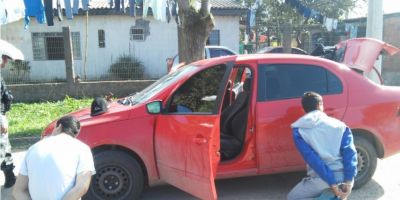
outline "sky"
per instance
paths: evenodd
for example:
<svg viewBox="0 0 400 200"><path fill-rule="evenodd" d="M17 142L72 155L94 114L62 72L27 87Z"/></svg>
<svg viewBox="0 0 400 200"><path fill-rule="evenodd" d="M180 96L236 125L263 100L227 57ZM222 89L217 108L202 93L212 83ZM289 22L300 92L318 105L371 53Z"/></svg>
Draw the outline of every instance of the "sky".
<svg viewBox="0 0 400 200"><path fill-rule="evenodd" d="M400 0L383 0L383 10L384 14L387 14L396 12L400 12ZM367 11L368 9L367 4L363 3L361 2L363 1L359 1L359 3L358 8L354 9L354 11L349 14L349 18L366 17L367 15Z"/></svg>
<svg viewBox="0 0 400 200"><path fill-rule="evenodd" d="M396 12L400 12L400 1L398 0L383 0L383 9L385 14Z"/></svg>

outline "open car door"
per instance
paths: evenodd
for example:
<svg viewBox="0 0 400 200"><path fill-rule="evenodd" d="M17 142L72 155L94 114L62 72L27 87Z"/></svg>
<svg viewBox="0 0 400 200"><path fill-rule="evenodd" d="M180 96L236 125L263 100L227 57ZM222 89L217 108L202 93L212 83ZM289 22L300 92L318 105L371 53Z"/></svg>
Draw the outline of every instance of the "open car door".
<svg viewBox="0 0 400 200"><path fill-rule="evenodd" d="M163 113L158 116L155 129L155 143L156 161L160 178L164 181L181 189L201 199L217 199L216 189L214 181L218 164L220 159L220 110L222 99L230 72L232 68L233 64L216 64L194 74L174 91L170 97L166 100Z"/></svg>

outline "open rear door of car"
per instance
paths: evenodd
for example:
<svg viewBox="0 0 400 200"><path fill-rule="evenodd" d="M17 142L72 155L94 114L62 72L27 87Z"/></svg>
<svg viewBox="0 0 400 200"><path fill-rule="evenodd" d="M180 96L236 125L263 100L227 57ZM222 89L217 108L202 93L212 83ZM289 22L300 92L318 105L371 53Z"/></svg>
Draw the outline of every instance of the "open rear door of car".
<svg viewBox="0 0 400 200"><path fill-rule="evenodd" d="M217 195L214 181L220 158L220 107L233 63L226 64L216 63L211 63L213 66L199 72L184 82L169 98L166 105L165 112L157 117L155 131L155 145L156 161L160 179L201 199L205 199L210 200L217 199ZM236 58L228 58L232 60Z"/></svg>

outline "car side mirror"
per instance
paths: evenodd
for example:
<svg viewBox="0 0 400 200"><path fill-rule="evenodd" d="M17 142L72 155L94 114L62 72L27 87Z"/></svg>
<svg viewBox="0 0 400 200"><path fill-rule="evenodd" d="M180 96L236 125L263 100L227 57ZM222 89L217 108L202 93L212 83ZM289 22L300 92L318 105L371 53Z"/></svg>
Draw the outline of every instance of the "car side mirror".
<svg viewBox="0 0 400 200"><path fill-rule="evenodd" d="M146 104L147 112L151 114L160 114L162 109L162 102L160 101L154 101Z"/></svg>

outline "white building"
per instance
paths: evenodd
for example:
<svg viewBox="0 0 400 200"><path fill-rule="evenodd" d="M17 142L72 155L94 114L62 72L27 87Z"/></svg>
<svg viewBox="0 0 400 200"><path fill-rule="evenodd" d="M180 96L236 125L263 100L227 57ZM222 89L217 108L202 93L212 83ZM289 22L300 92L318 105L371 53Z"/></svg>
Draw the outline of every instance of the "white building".
<svg viewBox="0 0 400 200"><path fill-rule="evenodd" d="M62 27L70 26L72 34L75 73L84 78L85 55L87 51L86 77L90 80L100 80L107 75L111 64L115 62L121 55L132 55L140 60L145 67L146 78L159 78L166 73L166 58L174 56L178 52L177 31L177 25L173 19L169 23L155 20L151 16L143 18L140 10L137 17L129 17L129 7L126 13L118 12L108 4L108 0L92 0L89 12L88 23L86 28L86 16L82 11L71 20L67 20L64 15L64 20L60 22L54 16L54 26L48 26L44 24L38 24L35 19L31 17L31 22L28 30L24 30L24 20L1 26L1 38L15 45L22 50L31 67L29 73L29 80L44 80L65 79L65 67L62 32ZM233 0L210 0L211 8L215 21L215 27L210 37L210 45L220 45L228 47L233 50L239 51L239 39L240 35L239 22L241 14L247 10ZM127 7L129 0L125 0Z"/></svg>

